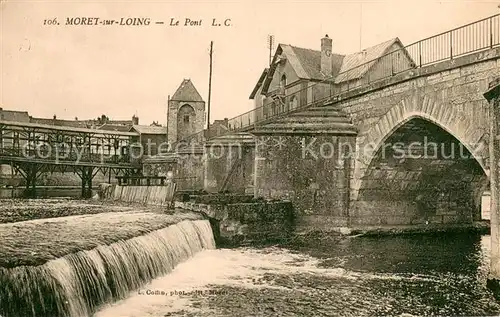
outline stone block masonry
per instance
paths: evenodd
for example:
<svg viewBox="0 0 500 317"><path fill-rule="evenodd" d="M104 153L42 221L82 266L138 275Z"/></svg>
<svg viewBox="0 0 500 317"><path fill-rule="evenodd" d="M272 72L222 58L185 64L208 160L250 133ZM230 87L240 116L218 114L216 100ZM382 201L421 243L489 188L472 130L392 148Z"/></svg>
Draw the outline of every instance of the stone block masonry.
<svg viewBox="0 0 500 317"><path fill-rule="evenodd" d="M294 229L294 217L292 203L284 201L258 201L249 203L211 204L210 205L190 202L175 202L175 207L201 213L210 219L214 232L218 246L228 246L248 244L263 244L287 240L293 233Z"/></svg>
<svg viewBox="0 0 500 317"><path fill-rule="evenodd" d="M365 87L349 91L330 103L325 103L322 108L332 110L318 117L319 110L309 109L285 119L279 119L250 132L256 136L254 172L255 196L270 199L287 199L293 202L296 215L297 228L305 230L330 230L342 227L357 228L374 226L387 227L430 225L453 226L472 223L480 219L481 196L488 184L490 162L488 149L489 141L490 109L482 94L487 90L489 81L500 74L499 64L500 48L494 48L398 74ZM345 114L356 128L356 134L346 134L345 121L337 112ZM438 147L439 155L426 156L426 151L434 145ZM347 145L355 152L347 153L337 144ZM338 129L327 129L324 118L329 118L328 127L337 125ZM299 124L293 126L285 124L294 118ZM334 118L344 120L340 125Z"/></svg>

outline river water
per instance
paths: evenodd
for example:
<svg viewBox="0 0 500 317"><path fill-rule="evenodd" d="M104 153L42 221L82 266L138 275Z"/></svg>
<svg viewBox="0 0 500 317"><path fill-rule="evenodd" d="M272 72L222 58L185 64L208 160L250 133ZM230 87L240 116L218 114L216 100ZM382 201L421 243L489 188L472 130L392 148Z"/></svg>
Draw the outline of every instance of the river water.
<svg viewBox="0 0 500 317"><path fill-rule="evenodd" d="M490 236L473 234L335 238L313 241L289 248L279 247L223 249L202 251L178 266L169 274L159 278L131 294L125 299L102 308L95 317L134 316L138 317L153 316L396 316L426 315L469 316L499 315L500 305L485 287L489 263Z"/></svg>

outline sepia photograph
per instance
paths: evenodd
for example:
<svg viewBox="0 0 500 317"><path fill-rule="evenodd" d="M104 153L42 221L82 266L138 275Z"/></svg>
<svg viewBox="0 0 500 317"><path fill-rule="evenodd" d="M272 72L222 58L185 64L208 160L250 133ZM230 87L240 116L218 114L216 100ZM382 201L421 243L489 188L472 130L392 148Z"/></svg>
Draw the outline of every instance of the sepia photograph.
<svg viewBox="0 0 500 317"><path fill-rule="evenodd" d="M237 0L0 0L0 317L110 317L397 316L500 316L500 0L295 0L291 1Z"/></svg>

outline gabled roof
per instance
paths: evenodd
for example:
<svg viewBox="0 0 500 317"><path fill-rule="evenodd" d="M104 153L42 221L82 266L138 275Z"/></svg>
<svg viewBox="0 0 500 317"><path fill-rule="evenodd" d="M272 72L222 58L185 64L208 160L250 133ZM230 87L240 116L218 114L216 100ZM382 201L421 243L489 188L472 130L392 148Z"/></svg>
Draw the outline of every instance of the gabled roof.
<svg viewBox="0 0 500 317"><path fill-rule="evenodd" d="M296 75L301 79L314 80L325 80L332 77L334 78L339 72L344 56L339 54L331 54L332 62L332 74L323 74L321 71L321 53L320 51L296 47L291 45L283 44L279 44L275 54L266 78L263 85L263 90L265 93L268 89L275 71L278 59L283 54L285 55L287 60L295 71Z"/></svg>
<svg viewBox="0 0 500 317"><path fill-rule="evenodd" d="M321 71L321 51L297 47L289 45L280 44L289 61L296 71L298 77L304 79L323 80L333 76L336 76L341 66L344 56L339 54L331 54L332 64L332 74L323 74Z"/></svg>
<svg viewBox="0 0 500 317"><path fill-rule="evenodd" d="M269 71L269 68L265 68L260 77L257 83L249 97L249 99L254 99L255 96L257 92L262 85Z"/></svg>
<svg viewBox="0 0 500 317"><path fill-rule="evenodd" d="M183 81L171 98L171 100L182 101L186 101L203 102L203 100L201 96L193 84L190 79L184 79Z"/></svg>
<svg viewBox="0 0 500 317"><path fill-rule="evenodd" d="M345 56L340 72L335 79L335 83L339 83L354 79L358 79L364 76L372 66L376 63L377 59L386 54L390 53L389 48L395 44L399 44L400 48L404 48L399 38L394 38L389 40L355 53L351 54ZM409 54L406 54L410 60Z"/></svg>
<svg viewBox="0 0 500 317"><path fill-rule="evenodd" d="M167 129L166 127L158 126L135 125L133 125L130 129L130 131L135 131L141 134L167 134Z"/></svg>
<svg viewBox="0 0 500 317"><path fill-rule="evenodd" d="M355 53L346 55L336 54L331 54L332 62L332 74L323 74L321 71L321 52L317 50L307 49L285 44L279 44L275 54L270 68L263 83L263 92L267 91L272 80L278 59L282 55L284 55L300 79L315 80L323 81L332 78L336 84L343 82L363 77L368 71L377 61L377 59L389 53L390 47L397 43L402 49L404 47L399 38L394 38L384 42ZM414 61L405 49L401 50L410 61Z"/></svg>

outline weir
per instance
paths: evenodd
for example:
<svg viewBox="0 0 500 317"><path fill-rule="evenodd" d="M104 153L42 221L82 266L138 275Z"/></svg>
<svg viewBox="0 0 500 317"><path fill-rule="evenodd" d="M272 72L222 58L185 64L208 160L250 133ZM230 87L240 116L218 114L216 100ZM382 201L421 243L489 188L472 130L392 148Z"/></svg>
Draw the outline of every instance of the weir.
<svg viewBox="0 0 500 317"><path fill-rule="evenodd" d="M194 221L183 221L145 235L88 250L70 254L38 266L20 266L12 268L0 268L0 316L5 317L30 316L66 316L70 317L91 316L100 305L123 298L132 291L155 278L170 272L175 266L203 249L215 249L215 244L211 228L208 220L198 220Z"/></svg>

